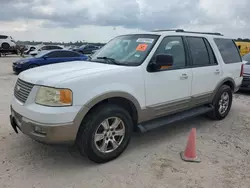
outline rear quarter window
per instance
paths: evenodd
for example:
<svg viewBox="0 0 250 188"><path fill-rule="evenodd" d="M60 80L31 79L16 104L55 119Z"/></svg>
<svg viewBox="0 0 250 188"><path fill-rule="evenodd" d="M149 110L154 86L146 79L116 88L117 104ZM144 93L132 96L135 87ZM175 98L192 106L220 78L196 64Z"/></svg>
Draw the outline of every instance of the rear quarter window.
<svg viewBox="0 0 250 188"><path fill-rule="evenodd" d="M231 39L215 38L214 40L220 52L222 57L225 64L235 63L242 62L241 56L240 55L239 50L233 40Z"/></svg>

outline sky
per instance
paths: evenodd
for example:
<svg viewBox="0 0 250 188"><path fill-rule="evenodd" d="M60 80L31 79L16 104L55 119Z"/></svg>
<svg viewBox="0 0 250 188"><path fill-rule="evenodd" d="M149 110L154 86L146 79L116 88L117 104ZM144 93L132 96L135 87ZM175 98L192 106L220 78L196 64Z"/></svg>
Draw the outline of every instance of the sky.
<svg viewBox="0 0 250 188"><path fill-rule="evenodd" d="M249 18L250 0L188 0L150 0L0 0L0 34L4 34L12 36L16 40L25 40L63 42L76 41L99 42L106 42L117 35L137 32L150 31L156 29L164 29L181 28L186 30L214 32L220 32L228 36L235 38L250 38L250 20Z"/></svg>

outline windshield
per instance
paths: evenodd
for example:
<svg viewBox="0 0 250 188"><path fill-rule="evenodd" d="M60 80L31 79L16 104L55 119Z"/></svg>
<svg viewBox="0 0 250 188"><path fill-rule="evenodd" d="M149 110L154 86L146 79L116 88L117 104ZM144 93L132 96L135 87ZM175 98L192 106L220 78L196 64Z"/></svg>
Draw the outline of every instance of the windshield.
<svg viewBox="0 0 250 188"><path fill-rule="evenodd" d="M108 58L112 59L116 62L123 65L132 66L137 66L141 64L145 59L158 39L160 35L142 34L135 34L133 35L127 35L119 36L113 39L109 42L103 47L93 54L91 61L93 61L105 63Z"/></svg>
<svg viewBox="0 0 250 188"><path fill-rule="evenodd" d="M87 45L83 45L78 48L83 48Z"/></svg>
<svg viewBox="0 0 250 188"><path fill-rule="evenodd" d="M250 53L247 54L242 57L243 61L244 60L249 62L245 63L249 65L250 63Z"/></svg>

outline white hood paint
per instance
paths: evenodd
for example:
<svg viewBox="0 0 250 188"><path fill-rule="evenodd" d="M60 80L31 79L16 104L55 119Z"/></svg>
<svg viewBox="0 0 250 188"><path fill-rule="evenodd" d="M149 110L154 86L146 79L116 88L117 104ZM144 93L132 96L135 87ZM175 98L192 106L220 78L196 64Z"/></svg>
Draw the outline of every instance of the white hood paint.
<svg viewBox="0 0 250 188"><path fill-rule="evenodd" d="M90 74L100 73L101 72L108 71L112 71L116 69L124 69L125 67L123 66L107 64L101 63L97 63L85 61L75 61L71 62L61 63L56 64L48 65L30 69L23 72L19 75L19 78L25 81L35 84L40 85L44 85L53 86L54 84L58 84L63 81L81 76L82 77L84 77Z"/></svg>

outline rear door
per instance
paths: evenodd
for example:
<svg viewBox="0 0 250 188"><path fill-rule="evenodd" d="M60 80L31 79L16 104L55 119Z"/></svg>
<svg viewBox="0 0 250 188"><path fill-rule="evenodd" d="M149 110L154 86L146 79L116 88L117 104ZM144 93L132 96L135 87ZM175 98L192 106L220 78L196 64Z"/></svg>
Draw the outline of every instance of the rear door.
<svg viewBox="0 0 250 188"><path fill-rule="evenodd" d="M233 78L237 87L241 86L242 78L240 75L241 73L241 69L242 59L240 55L239 51L235 43L232 39L219 38L215 38L214 40L219 50L221 58L221 61L224 62L222 66L223 66L224 74L223 76L226 77Z"/></svg>
<svg viewBox="0 0 250 188"><path fill-rule="evenodd" d="M187 45L188 43L189 52L191 60L191 67L193 75L191 94L191 98L192 104L193 105L195 106L204 104L209 102L210 100L216 85L220 82L222 76L222 72L221 67L218 63L214 53L209 42L206 38L200 37L195 37L187 36L186 39Z"/></svg>

